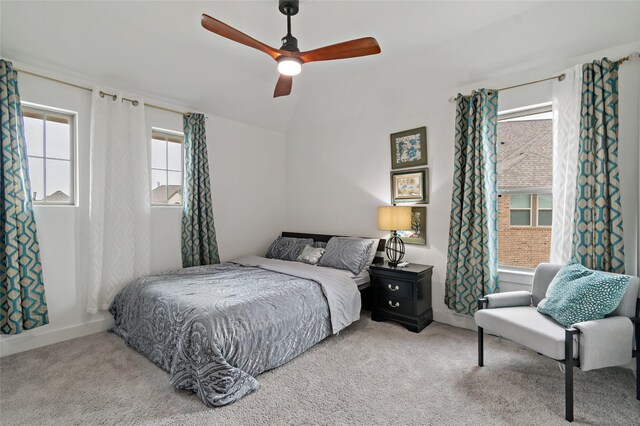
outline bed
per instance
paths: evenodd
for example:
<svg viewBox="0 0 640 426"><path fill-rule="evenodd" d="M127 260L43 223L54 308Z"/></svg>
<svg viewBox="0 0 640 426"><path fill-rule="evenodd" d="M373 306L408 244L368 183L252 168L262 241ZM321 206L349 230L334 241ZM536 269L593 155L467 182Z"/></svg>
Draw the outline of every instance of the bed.
<svg viewBox="0 0 640 426"><path fill-rule="evenodd" d="M358 285L349 271L254 256L249 256L220 264L188 268L140 278L123 289L115 298L110 308L115 321L112 331L124 339L126 343L170 374L170 383L177 388L193 391L207 406L220 406L233 403L260 387L255 377L263 372L286 363L327 337L338 332L359 319L361 304L359 287L364 288L368 285L364 280ZM316 241L329 241L330 235L283 233L283 237L312 238Z"/></svg>

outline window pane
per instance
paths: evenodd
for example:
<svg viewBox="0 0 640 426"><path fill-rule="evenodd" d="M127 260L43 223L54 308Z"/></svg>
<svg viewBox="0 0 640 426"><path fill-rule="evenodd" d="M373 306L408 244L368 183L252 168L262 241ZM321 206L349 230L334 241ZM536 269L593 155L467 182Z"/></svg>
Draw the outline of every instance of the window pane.
<svg viewBox="0 0 640 426"><path fill-rule="evenodd" d="M68 203L71 199L71 161L46 159L46 188L47 196L45 201L49 202Z"/></svg>
<svg viewBox="0 0 640 426"><path fill-rule="evenodd" d="M550 194L538 194L538 208L541 209L551 209L552 207L552 195Z"/></svg>
<svg viewBox="0 0 640 426"><path fill-rule="evenodd" d="M71 159L70 123L68 118L48 115L46 123L46 156L65 159Z"/></svg>
<svg viewBox="0 0 640 426"><path fill-rule="evenodd" d="M531 208L531 198L530 194L514 194L510 196L510 205L512 209L523 208Z"/></svg>
<svg viewBox="0 0 640 426"><path fill-rule="evenodd" d="M534 268L540 263L549 261L551 233L550 220L550 213L541 213L551 209L553 149L553 132L551 106L547 112L538 108L527 111L525 105L521 105L523 116L506 120L504 114L499 118L497 129L497 159L498 191L504 195L499 199L498 222L498 264L504 267ZM533 200L531 194L537 198Z"/></svg>
<svg viewBox="0 0 640 426"><path fill-rule="evenodd" d="M28 117L25 115L24 119L25 133L25 137L27 145L27 151L28 155L42 156L44 155L43 148L43 119Z"/></svg>
<svg viewBox="0 0 640 426"><path fill-rule="evenodd" d="M538 226L551 226L552 224L552 210L539 210L538 213Z"/></svg>
<svg viewBox="0 0 640 426"><path fill-rule="evenodd" d="M151 202L154 204L167 204L167 180L166 171L162 170L152 170L152 180L151 184L152 192Z"/></svg>
<svg viewBox="0 0 640 426"><path fill-rule="evenodd" d="M168 144L168 170L182 170L182 144L170 142Z"/></svg>
<svg viewBox="0 0 640 426"><path fill-rule="evenodd" d="M33 201L43 201L44 195L44 162L42 159L29 157L28 159L29 165L29 169L31 188L32 197Z"/></svg>
<svg viewBox="0 0 640 426"><path fill-rule="evenodd" d="M151 168L166 169L167 165L166 161L166 143L164 140L152 139L151 146L152 155Z"/></svg>
<svg viewBox="0 0 640 426"><path fill-rule="evenodd" d="M530 210L511 210L510 215L510 226L530 226L531 222L530 221Z"/></svg>
<svg viewBox="0 0 640 426"><path fill-rule="evenodd" d="M169 197L168 204L182 204L182 176L181 172L168 171L168 178L169 179L168 186L168 192L169 190L168 199Z"/></svg>

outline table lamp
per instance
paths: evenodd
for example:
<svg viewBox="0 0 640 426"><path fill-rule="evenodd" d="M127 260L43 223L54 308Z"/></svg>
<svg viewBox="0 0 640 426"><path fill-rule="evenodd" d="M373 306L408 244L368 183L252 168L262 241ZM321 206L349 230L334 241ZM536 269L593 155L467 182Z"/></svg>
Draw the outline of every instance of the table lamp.
<svg viewBox="0 0 640 426"><path fill-rule="evenodd" d="M385 250L388 260L389 265L393 267L397 266L402 259L405 253L404 243L397 233L398 230L411 230L411 212L412 208L409 206L383 206L378 208L378 228L382 230L392 231L392 236L386 241Z"/></svg>

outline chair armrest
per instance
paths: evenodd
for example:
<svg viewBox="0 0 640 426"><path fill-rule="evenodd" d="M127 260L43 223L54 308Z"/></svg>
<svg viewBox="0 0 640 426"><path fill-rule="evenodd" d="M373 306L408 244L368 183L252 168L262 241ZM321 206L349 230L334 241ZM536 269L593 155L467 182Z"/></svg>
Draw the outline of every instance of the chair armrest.
<svg viewBox="0 0 640 426"><path fill-rule="evenodd" d="M581 322L573 324L573 328L580 330L579 347L579 354L582 371L586 371L601 368L625 365L631 361L633 350L633 343L634 327L630 318L622 316L614 316L601 319Z"/></svg>
<svg viewBox="0 0 640 426"><path fill-rule="evenodd" d="M483 307L488 309L508 307L527 306L531 306L531 293L527 291L511 291L513 292L497 293L484 296L488 303Z"/></svg>

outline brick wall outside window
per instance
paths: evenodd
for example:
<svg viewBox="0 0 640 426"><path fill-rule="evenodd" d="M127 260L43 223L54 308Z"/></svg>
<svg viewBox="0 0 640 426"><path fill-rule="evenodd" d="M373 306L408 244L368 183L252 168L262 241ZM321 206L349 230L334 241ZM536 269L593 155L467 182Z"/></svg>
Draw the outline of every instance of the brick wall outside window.
<svg viewBox="0 0 640 426"><path fill-rule="evenodd" d="M503 195L499 197L498 206L498 257L500 265L534 268L540 263L549 261L551 234L551 227L527 226L510 226L510 199L509 195Z"/></svg>

